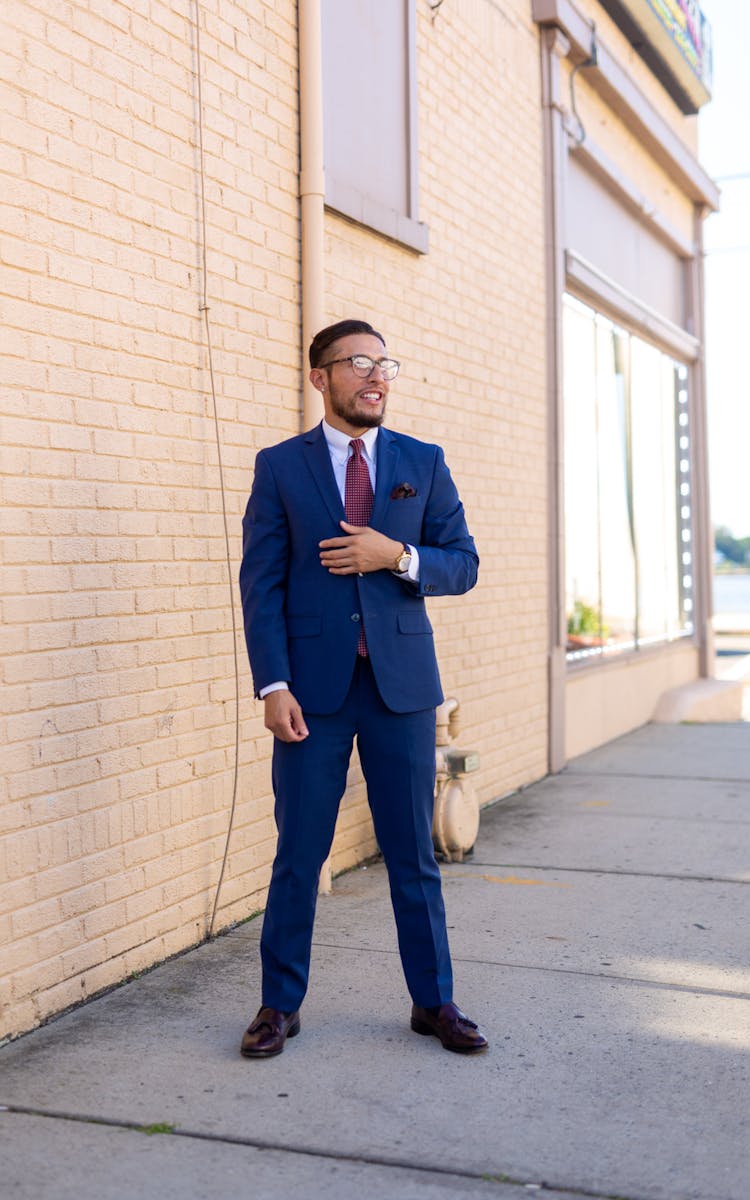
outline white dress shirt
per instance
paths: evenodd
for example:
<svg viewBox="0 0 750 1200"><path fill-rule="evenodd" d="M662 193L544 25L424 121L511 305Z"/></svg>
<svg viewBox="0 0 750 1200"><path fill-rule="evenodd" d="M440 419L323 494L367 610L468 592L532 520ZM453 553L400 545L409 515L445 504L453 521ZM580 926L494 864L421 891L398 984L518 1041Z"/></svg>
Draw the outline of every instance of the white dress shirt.
<svg viewBox="0 0 750 1200"><path fill-rule="evenodd" d="M346 468L348 459L353 452L350 448L351 436L329 425L324 418L322 428L329 452L336 482L343 505L345 501ZM378 428L374 427L366 430L361 436L363 444L362 455L367 465L372 488L374 495L376 488L377 465L376 460L376 447ZM417 582L419 578L419 559L418 552L414 546L408 545L411 558L408 570L401 574L394 572L397 576ZM261 689L258 696L262 699L273 691L288 689L288 683L284 681L277 681Z"/></svg>

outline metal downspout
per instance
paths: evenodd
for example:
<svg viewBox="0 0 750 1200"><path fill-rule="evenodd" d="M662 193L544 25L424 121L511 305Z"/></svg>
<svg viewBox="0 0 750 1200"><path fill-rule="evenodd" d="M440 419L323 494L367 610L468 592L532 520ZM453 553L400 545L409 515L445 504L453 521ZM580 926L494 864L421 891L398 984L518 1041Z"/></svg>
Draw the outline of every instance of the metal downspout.
<svg viewBox="0 0 750 1200"><path fill-rule="evenodd" d="M708 432L705 357L705 265L703 227L706 211L701 205L696 205L694 218L695 254L691 267L691 283L690 292L693 327L692 332L700 343L699 356L692 368L693 469L694 473L693 498L694 533L693 560L695 588L695 629L699 650L699 674L702 679L715 676L715 651L713 627L713 606L712 585L713 563L713 538L711 521L708 467Z"/></svg>
<svg viewBox="0 0 750 1200"><path fill-rule="evenodd" d="M301 299L301 320L302 430L308 430L324 416L321 395L310 383L307 351L314 334L325 325L325 284L324 273L325 219L324 208L325 190L324 163L321 0L298 0L298 51L299 73L300 149ZM332 891L331 859L329 855L321 870L318 892L326 894Z"/></svg>
<svg viewBox="0 0 750 1200"><path fill-rule="evenodd" d="M303 430L309 429L321 419L323 411L320 393L310 384L307 351L313 335L325 325L324 240L324 208L325 186L324 174L321 0L298 0L299 103L300 111L300 180L302 331L302 369L303 391L302 420Z"/></svg>
<svg viewBox="0 0 750 1200"><path fill-rule="evenodd" d="M549 609L548 646L548 766L551 773L559 772L565 764L566 642L563 506L562 319L562 298L565 287L564 238L564 188L567 148L560 91L560 62L570 51L570 43L557 28L544 28L540 39L544 144L545 190L545 269L547 304L546 347L548 410L548 551Z"/></svg>

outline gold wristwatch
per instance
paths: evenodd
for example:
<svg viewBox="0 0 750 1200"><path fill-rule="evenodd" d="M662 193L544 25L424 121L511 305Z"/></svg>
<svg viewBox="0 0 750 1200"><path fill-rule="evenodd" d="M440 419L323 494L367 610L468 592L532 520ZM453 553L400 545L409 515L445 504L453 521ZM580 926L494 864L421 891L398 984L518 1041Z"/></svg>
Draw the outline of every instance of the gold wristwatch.
<svg viewBox="0 0 750 1200"><path fill-rule="evenodd" d="M408 570L411 562L412 556L411 552L406 544L402 542L402 549L396 559L394 569L398 574L405 574Z"/></svg>

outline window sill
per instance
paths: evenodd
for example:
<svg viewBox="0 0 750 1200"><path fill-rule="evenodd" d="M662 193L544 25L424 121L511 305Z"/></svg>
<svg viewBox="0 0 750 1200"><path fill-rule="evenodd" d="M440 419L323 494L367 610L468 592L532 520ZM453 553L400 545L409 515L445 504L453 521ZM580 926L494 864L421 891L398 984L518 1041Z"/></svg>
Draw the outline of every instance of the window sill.
<svg viewBox="0 0 750 1200"><path fill-rule="evenodd" d="M328 183L325 200L326 208L352 222L369 229L419 254L428 254L428 226L382 204L355 189L340 185Z"/></svg>
<svg viewBox="0 0 750 1200"><path fill-rule="evenodd" d="M668 653L675 653L682 650L686 644L696 646L698 642L695 632L686 631L663 641L643 645L639 648L607 653L592 654L584 658L566 658L566 670L569 676L600 669L632 666L645 660Z"/></svg>

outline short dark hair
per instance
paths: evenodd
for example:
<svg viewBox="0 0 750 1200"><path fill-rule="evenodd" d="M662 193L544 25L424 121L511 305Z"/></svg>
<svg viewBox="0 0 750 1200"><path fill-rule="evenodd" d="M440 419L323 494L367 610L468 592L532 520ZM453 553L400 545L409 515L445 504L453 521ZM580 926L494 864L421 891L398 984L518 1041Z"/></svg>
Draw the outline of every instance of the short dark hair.
<svg viewBox="0 0 750 1200"><path fill-rule="evenodd" d="M367 322L354 319L345 319L323 329L314 336L309 348L309 360L311 369L319 366L325 353L332 344L344 337L354 334L365 334L373 336L379 339L385 348L385 338Z"/></svg>

